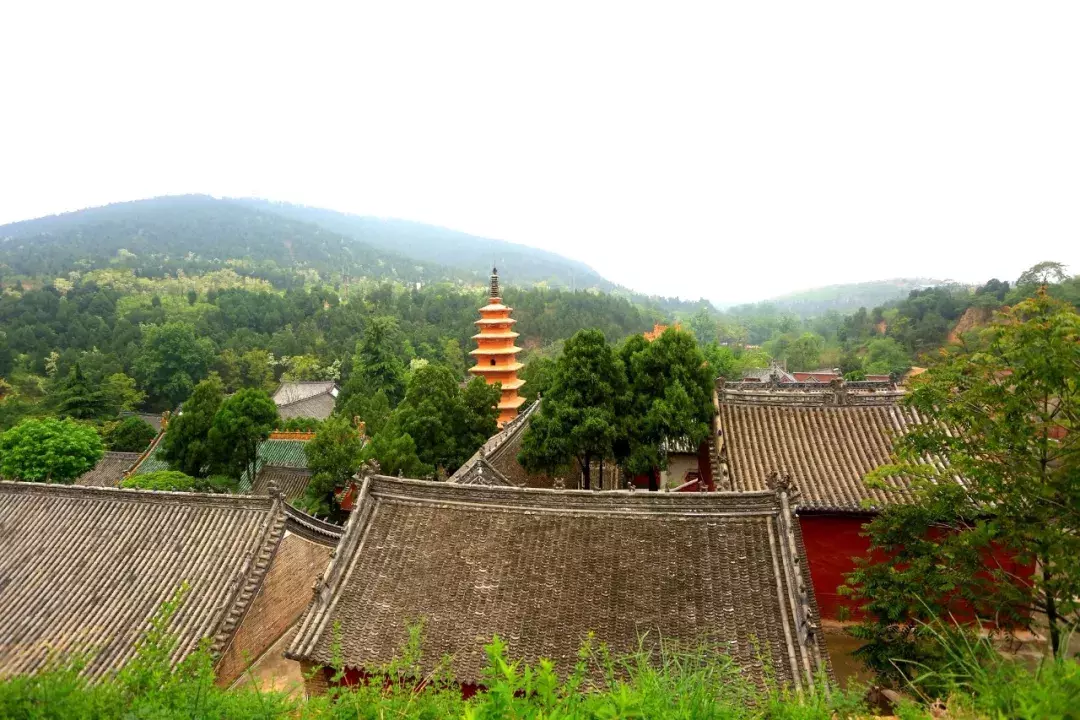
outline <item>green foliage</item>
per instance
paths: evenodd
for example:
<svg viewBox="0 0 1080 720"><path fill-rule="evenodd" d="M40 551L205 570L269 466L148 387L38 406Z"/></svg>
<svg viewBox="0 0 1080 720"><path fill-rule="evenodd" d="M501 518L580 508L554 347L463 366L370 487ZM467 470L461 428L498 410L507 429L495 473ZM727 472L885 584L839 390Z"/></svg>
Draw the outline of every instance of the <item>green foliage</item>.
<svg viewBox="0 0 1080 720"><path fill-rule="evenodd" d="M133 475L126 478L121 482L120 487L125 488L150 490L217 493L234 492L237 488L236 480L223 476L214 476L207 478L196 478L177 471L164 470Z"/></svg>
<svg viewBox="0 0 1080 720"><path fill-rule="evenodd" d="M533 418L523 440L520 460L528 470L552 473L565 469L575 457L582 468L584 487L589 489L591 461L613 457L620 424L618 410L626 392L626 378L623 366L600 331L584 330L577 333L567 341L555 367L550 389L544 398L540 416Z"/></svg>
<svg viewBox="0 0 1080 720"><path fill-rule="evenodd" d="M116 372L102 379L102 393L104 397L108 415L116 415L122 412L131 412L137 410L147 396L137 388L135 380L122 372Z"/></svg>
<svg viewBox="0 0 1080 720"><path fill-rule="evenodd" d="M155 405L170 408L175 407L192 393L196 383L205 378L214 355L213 343L207 338L199 337L192 325L179 322L171 322L163 325L148 325L142 329L142 346L132 365L136 378L142 383Z"/></svg>
<svg viewBox="0 0 1080 720"><path fill-rule="evenodd" d="M244 388L224 399L215 415L208 436L208 442L214 456L211 465L233 478L247 477L249 481L254 479L257 471L258 449L260 443L267 438L279 420L277 407L266 391L253 388Z"/></svg>
<svg viewBox="0 0 1080 720"><path fill-rule="evenodd" d="M357 343L349 376L338 398L337 407L345 414L356 416L359 403L379 392L383 392L392 406L397 404L403 398L405 387L405 366L402 358L404 354L401 338L395 321L388 317L374 317L368 323L362 340Z"/></svg>
<svg viewBox="0 0 1080 720"><path fill-rule="evenodd" d="M365 450L364 459L374 458L379 462L382 473L393 476L400 476L412 478L419 478L432 473L431 467L423 463L418 456L416 444L411 436L393 428L375 436Z"/></svg>
<svg viewBox="0 0 1080 720"><path fill-rule="evenodd" d="M157 434L156 430L148 423L136 416L131 416L124 419L108 428L104 435L104 442L110 450L124 452L141 452L146 449Z"/></svg>
<svg viewBox="0 0 1080 720"><path fill-rule="evenodd" d="M629 338L619 350L627 374L629 391L626 406L620 411L623 433L616 455L627 472L633 474L646 473L666 467L667 457L661 448L672 442L695 447L708 438L712 418L715 411L712 401L713 380L708 363L693 337L687 333L671 328L650 344L637 336Z"/></svg>
<svg viewBox="0 0 1080 720"><path fill-rule="evenodd" d="M871 341L867 346L866 355L864 356L862 369L865 374L894 374L899 377L911 367L910 357L899 342L891 338L880 338Z"/></svg>
<svg viewBox="0 0 1080 720"><path fill-rule="evenodd" d="M312 479L309 483L302 504L309 512L323 516L337 511L333 492L347 483L361 465L364 443L357 429L351 425L350 419L343 416L333 416L324 422L314 438L304 446L308 468L312 473Z"/></svg>
<svg viewBox="0 0 1080 720"><path fill-rule="evenodd" d="M54 391L52 399L55 405L58 416L84 420L100 418L107 413L107 400L101 391L90 387L77 362L65 380L60 383Z"/></svg>
<svg viewBox="0 0 1080 720"><path fill-rule="evenodd" d="M61 420L46 418L42 419L27 419L0 435L0 477L9 479L36 482L72 483L76 478L94 467L104 454L100 435L92 428L69 419Z"/></svg>
<svg viewBox="0 0 1080 720"><path fill-rule="evenodd" d="M1053 649L1060 649L1064 631L1080 623L1080 518L1074 510L1080 506L1080 402L1080 315L1072 308L1042 292L1009 310L983 334L978 347L949 349L918 381L905 403L934 422L917 425L896 441L894 463L869 474L874 483L893 476L911 480L917 493L916 503L889 508L868 526L873 550L884 555L880 561L864 561L849 577L847 590L870 618L856 632L867 642L861 652L878 670L890 671L886 664L891 656L926 662L916 620L940 615L962 603L1005 627L1025 627L1038 612L1046 619ZM1002 555L1012 557L1015 562L1001 562Z"/></svg>
<svg viewBox="0 0 1080 720"><path fill-rule="evenodd" d="M273 359L268 351L261 349L253 349L242 353L228 347L218 355L213 368L220 376L228 392L233 392L242 388L269 390L275 388L272 368Z"/></svg>
<svg viewBox="0 0 1080 720"><path fill-rule="evenodd" d="M160 452L162 459L169 463L170 467L186 474L204 478L212 472L216 454L209 440L209 435L216 415L224 400L224 389L220 380L215 375L199 383L179 414L172 418L162 439Z"/></svg>
<svg viewBox="0 0 1080 720"><path fill-rule="evenodd" d="M278 421L276 429L281 431L290 432L316 432L320 430L324 421L316 418L304 417L294 417Z"/></svg>
<svg viewBox="0 0 1080 720"><path fill-rule="evenodd" d="M551 386L555 374L556 362L553 358L540 354L533 353L527 360L523 369L519 373L519 377L526 383L518 393L530 404L535 401L538 396L546 395Z"/></svg>
<svg viewBox="0 0 1080 720"><path fill-rule="evenodd" d="M474 378L463 391L451 370L442 365L430 364L411 372L405 398L395 410L386 425L375 437L408 435L415 442L417 453L426 474L442 467L448 474L453 472L471 456L497 429L496 417L499 392L497 386L487 386L481 378ZM375 446L374 453L394 445L381 443ZM381 465L385 458L377 455Z"/></svg>

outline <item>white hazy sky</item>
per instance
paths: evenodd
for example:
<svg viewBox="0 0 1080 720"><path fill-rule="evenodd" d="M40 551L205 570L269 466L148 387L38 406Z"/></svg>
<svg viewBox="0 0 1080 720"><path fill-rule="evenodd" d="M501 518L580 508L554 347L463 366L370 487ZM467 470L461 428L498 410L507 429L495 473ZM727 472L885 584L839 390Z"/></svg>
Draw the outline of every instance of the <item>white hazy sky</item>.
<svg viewBox="0 0 1080 720"><path fill-rule="evenodd" d="M1080 10L1078 2L707 2L379 3L17 2L0 3L0 223L122 200L188 192L267 197L367 214L407 218L542 247L585 261L616 282L647 292L741 302L823 284L916 275L963 280L1012 279L1034 262L1054 258L1080 271Z"/></svg>

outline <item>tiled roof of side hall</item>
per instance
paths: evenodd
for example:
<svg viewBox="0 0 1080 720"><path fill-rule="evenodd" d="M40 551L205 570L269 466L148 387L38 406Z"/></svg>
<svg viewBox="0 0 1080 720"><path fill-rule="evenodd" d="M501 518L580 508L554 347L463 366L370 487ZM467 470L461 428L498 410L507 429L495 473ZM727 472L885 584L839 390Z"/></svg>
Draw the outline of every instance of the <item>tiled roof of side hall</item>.
<svg viewBox="0 0 1080 720"><path fill-rule="evenodd" d="M39 672L53 655L89 654L83 673L94 680L117 670L133 656L138 641L152 616L185 582L189 588L169 627L179 640L171 661L178 662L194 650L203 638L212 638L212 651L219 652L239 624L270 563L285 526L284 504L278 499L0 482L0 645L0 677Z"/></svg>
<svg viewBox="0 0 1080 720"><path fill-rule="evenodd" d="M312 418L323 420L328 419L333 412L337 399L328 393L322 393L277 406L279 414L282 419L297 418Z"/></svg>
<svg viewBox="0 0 1080 720"><path fill-rule="evenodd" d="M311 473L305 469L278 466L274 465L263 465L259 470L251 491L255 495L269 495L272 482L283 495L288 502L303 495L310 480Z"/></svg>
<svg viewBox="0 0 1080 720"><path fill-rule="evenodd" d="M333 381L287 381L281 383L271 396L276 405L282 406L322 394L337 396L337 384Z"/></svg>
<svg viewBox="0 0 1080 720"><path fill-rule="evenodd" d="M805 549L785 496L775 492L698 494L568 491L461 485L374 476L366 479L344 535L286 656L318 664L331 663L340 640L340 658L348 668L371 668L391 660L405 643L410 622L424 621L422 673L441 656L451 656L451 671L460 683L479 683L486 660L482 646L496 634L507 641L510 657L534 663L549 657L563 674L572 670L580 644L590 632L616 654L636 651L640 641L653 648L660 640L689 644L707 643L729 652L752 681L806 689L814 673L830 670L806 568ZM616 552L599 538L617 538Z"/></svg>
<svg viewBox="0 0 1080 720"><path fill-rule="evenodd" d="M132 452L121 452L107 451L93 468L77 478L75 484L85 486L108 487L118 487L125 474L140 457L142 453Z"/></svg>
<svg viewBox="0 0 1080 720"><path fill-rule="evenodd" d="M789 474L798 493L795 501L799 508L856 512L876 510L893 503L911 501L910 487L898 478L887 481L890 490L869 487L863 479L868 472L889 463L894 439L912 425L926 421L917 413L894 402L846 406L793 403L721 402L719 407L720 447L721 466L726 466L720 488L738 491L764 490L768 475L775 471Z"/></svg>

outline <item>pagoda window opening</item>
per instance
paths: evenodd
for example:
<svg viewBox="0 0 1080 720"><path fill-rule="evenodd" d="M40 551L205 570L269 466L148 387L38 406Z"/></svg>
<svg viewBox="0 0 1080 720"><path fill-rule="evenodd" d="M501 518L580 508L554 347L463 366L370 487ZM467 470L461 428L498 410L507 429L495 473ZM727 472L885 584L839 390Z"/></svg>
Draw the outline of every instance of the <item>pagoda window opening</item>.
<svg viewBox="0 0 1080 720"><path fill-rule="evenodd" d="M490 364L491 366L495 366L496 364L496 360L493 358L490 359Z"/></svg>

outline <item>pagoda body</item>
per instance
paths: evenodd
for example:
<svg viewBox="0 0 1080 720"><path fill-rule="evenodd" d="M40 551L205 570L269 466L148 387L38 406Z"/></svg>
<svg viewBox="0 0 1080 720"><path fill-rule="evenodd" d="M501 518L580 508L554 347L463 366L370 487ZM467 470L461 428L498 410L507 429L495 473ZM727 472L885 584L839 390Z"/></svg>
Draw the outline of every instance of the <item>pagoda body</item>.
<svg viewBox="0 0 1080 720"><path fill-rule="evenodd" d="M492 269L489 303L479 310L482 319L476 321L479 331L473 338L477 343L477 348L469 353L475 358L476 364L469 371L476 376L483 377L488 385L498 383L502 386L498 408L498 420L500 427L517 416L519 407L526 401L517 394L525 382L517 377L517 373L523 366L516 357L521 348L514 344L519 334L511 329L516 320L510 317L512 309L502 303L496 268Z"/></svg>

